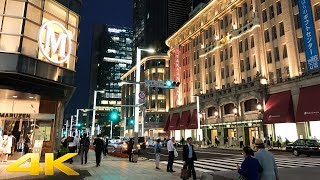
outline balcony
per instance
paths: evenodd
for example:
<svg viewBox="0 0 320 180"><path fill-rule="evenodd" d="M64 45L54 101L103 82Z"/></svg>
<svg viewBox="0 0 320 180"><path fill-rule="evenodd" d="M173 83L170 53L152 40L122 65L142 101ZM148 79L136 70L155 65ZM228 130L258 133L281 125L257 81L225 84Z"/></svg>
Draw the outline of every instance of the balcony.
<svg viewBox="0 0 320 180"><path fill-rule="evenodd" d="M229 38L235 38L242 35L243 34L247 32L257 26L260 26L260 20L256 14L254 15L255 17L251 20L253 21L249 22L241 27L232 31L231 33L231 37Z"/></svg>
<svg viewBox="0 0 320 180"><path fill-rule="evenodd" d="M227 97L234 96L237 94L239 94L254 91L258 91L262 89L262 86L258 80L250 82L247 83L235 84L231 87L228 88L215 90L214 92L206 93L208 94L201 95L201 101L203 102L212 101L212 99L218 99Z"/></svg>

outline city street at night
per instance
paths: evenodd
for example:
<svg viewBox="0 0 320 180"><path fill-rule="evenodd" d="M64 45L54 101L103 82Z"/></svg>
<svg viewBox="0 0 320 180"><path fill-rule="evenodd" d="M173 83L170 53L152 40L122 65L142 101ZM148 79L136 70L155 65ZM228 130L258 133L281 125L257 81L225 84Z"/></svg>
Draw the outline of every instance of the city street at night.
<svg viewBox="0 0 320 180"><path fill-rule="evenodd" d="M267 180L320 180L320 0L0 0L0 179L19 180L25 179L116 180Z"/></svg>
<svg viewBox="0 0 320 180"><path fill-rule="evenodd" d="M213 179L237 179L236 165L241 163L243 161L243 157L240 150L234 150L211 148L206 149L202 149L196 150L198 161L195 162L195 169L200 176L203 173L203 178L210 176L204 174L212 174ZM320 173L318 170L320 167L320 156L310 157L302 156L296 157L291 153L283 151L275 150L271 152L273 152L276 160L280 175L280 179L296 180L307 179L311 180L320 175ZM181 148L178 148L179 157L175 158L174 169L179 173L183 165L181 154L182 154ZM142 152L141 156L154 160L155 157L153 148L148 148ZM161 151L161 163L163 168L167 168L166 167L168 156L167 150L164 147Z"/></svg>

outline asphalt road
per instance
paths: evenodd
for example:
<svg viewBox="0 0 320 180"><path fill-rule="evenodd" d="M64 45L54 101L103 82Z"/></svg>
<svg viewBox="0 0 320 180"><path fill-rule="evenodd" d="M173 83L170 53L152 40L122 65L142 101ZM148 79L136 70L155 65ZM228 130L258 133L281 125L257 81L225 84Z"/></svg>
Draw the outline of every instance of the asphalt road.
<svg viewBox="0 0 320 180"><path fill-rule="evenodd" d="M228 150L213 148L206 149L201 149L195 150L197 155L198 159L195 163L196 170L198 175L207 173L212 174L212 178L215 180L226 180L237 179L238 175L236 168L236 164L241 164L243 157L240 150ZM279 171L279 175L281 180L310 180L319 179L320 175L320 156L314 156L308 157L304 155L297 157L293 156L292 153L281 151L271 151L274 155L278 165ZM155 158L154 151L152 147L141 151L141 155L151 160ZM179 156L175 160L174 169L179 170L182 166L182 148L177 148ZM161 153L161 160L164 167L167 161L168 155L166 148L162 148Z"/></svg>
<svg viewBox="0 0 320 180"><path fill-rule="evenodd" d="M197 149L195 150L198 159L204 159L223 158L237 158L242 157L241 153L243 153L239 150L231 150L212 148L208 148L206 149ZM152 147L150 147L144 150L141 150L141 156L145 157L149 159L155 159L154 148ZM166 148L164 146L161 150L161 161L164 161L168 159L168 153ZM292 154L288 152L279 152L277 151L273 152L275 155L275 156L279 155L280 156L292 156ZM177 149L179 156L174 160L182 160L182 147L178 147Z"/></svg>

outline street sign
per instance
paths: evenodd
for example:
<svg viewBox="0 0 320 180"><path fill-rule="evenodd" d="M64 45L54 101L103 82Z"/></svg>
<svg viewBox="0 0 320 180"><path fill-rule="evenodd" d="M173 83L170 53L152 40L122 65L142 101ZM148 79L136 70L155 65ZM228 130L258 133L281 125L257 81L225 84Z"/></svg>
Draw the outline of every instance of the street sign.
<svg viewBox="0 0 320 180"><path fill-rule="evenodd" d="M146 80L145 82L145 86L148 87L163 87L161 88L165 87L165 82L161 81L150 80Z"/></svg>
<svg viewBox="0 0 320 180"><path fill-rule="evenodd" d="M144 91L140 91L139 96L140 99L145 99L145 92Z"/></svg>

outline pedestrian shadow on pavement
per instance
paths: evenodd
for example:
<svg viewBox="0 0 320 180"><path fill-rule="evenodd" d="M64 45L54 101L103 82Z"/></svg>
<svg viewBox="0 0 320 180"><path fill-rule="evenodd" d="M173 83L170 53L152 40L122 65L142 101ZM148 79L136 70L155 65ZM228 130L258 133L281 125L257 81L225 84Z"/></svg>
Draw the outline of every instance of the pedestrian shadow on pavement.
<svg viewBox="0 0 320 180"><path fill-rule="evenodd" d="M55 173L53 176L36 177L33 178L29 176L28 178L22 177L21 178L21 179L25 179L42 180L55 180L59 179L68 180L82 180L86 178L86 177L90 177L92 175L87 171L89 170L75 170L81 175L77 176L69 176L65 174L62 172ZM8 178L8 180L14 180L18 179L16 177L14 178Z"/></svg>

